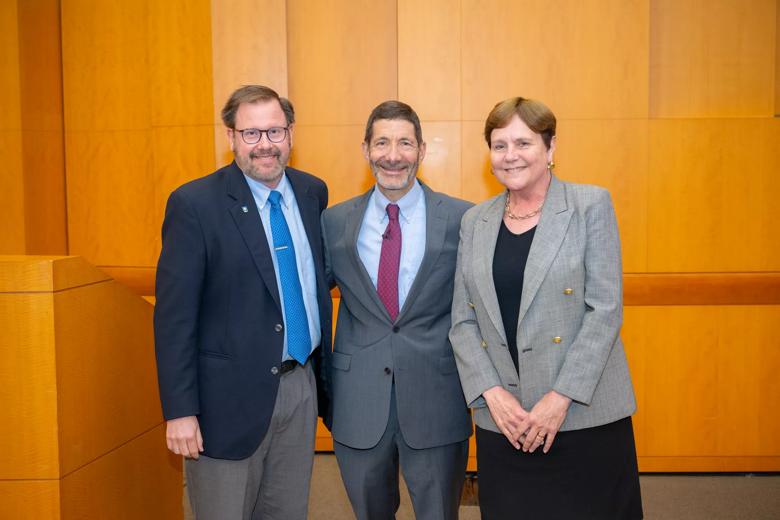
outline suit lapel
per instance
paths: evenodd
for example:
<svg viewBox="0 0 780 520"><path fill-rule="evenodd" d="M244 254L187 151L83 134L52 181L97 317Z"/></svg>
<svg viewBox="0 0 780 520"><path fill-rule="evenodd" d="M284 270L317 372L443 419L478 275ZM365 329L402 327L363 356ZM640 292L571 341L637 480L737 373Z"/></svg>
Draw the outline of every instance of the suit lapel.
<svg viewBox="0 0 780 520"><path fill-rule="evenodd" d="M288 170L287 169L286 173L296 198L298 210L307 236L308 243L314 259L315 266L323 265L320 228L319 222L320 218L319 203L316 194L312 193L310 189L310 185L303 180L305 179Z"/></svg>
<svg viewBox="0 0 780 520"><path fill-rule="evenodd" d="M346 217L345 233L347 248L347 253L352 264L357 277L369 299L373 302L377 315L383 316L386 320L390 320L389 314L380 299L369 274L360 258L357 246L359 232L363 221L367 206L374 188L372 188L362 196L356 200Z"/></svg>
<svg viewBox="0 0 780 520"><path fill-rule="evenodd" d="M561 245L566 233L572 212L568 210L564 185L553 176L539 222L533 240L526 265L520 309L518 319L518 330L520 330L520 324L525 316Z"/></svg>
<svg viewBox="0 0 780 520"><path fill-rule="evenodd" d="M498 302L493 276L493 259L498 235L503 217L506 198L506 194L495 198L491 204L482 211L476 223L473 240L472 257L471 261L474 269L474 278L487 313L495 327L506 344L506 334Z"/></svg>
<svg viewBox="0 0 780 520"><path fill-rule="evenodd" d="M230 200L228 208L245 243L251 254L256 267L276 304L280 311L282 309L270 250L256 203L246 182L241 171L234 162L230 167L227 173L227 194Z"/></svg>
<svg viewBox="0 0 780 520"><path fill-rule="evenodd" d="M401 321L429 278L432 269L442 250L446 234L447 220L447 214L443 207L441 198L424 184L420 183L423 189L426 205L426 240L424 256L397 320Z"/></svg>
<svg viewBox="0 0 780 520"><path fill-rule="evenodd" d="M329 296L329 291L322 266L324 266L321 231L320 230L320 203L317 196L313 191L311 183L307 182L305 177L288 168L286 174L296 199L299 213L303 224L310 250L313 256L317 288L318 302Z"/></svg>

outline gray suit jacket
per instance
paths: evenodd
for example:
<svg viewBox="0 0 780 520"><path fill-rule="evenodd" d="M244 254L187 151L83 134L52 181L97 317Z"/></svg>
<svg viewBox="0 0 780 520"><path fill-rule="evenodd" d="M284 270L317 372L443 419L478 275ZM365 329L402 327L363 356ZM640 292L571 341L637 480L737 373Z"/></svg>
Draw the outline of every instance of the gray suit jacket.
<svg viewBox="0 0 780 520"><path fill-rule="evenodd" d="M499 195L469 210L462 221L450 335L466 400L474 410L474 421L482 428L498 432L481 395L487 389L499 385L514 395L526 410L530 410L544 394L553 389L573 400L561 430L574 430L605 424L632 415L636 404L623 346L619 336L622 319L622 275L620 246L614 210L608 192L602 188L563 182L553 177L534 237L525 270L517 333L519 372L515 370L508 348L493 279L493 255L504 211L506 193Z"/></svg>
<svg viewBox="0 0 780 520"><path fill-rule="evenodd" d="M338 442L357 449L371 448L378 443L387 426L393 380L395 384L398 419L406 443L417 450L465 440L471 434L471 423L467 407L461 398L462 392L452 349L448 337L459 228L462 215L471 204L433 191L423 185L426 203L426 240L424 257L404 305L395 322L391 321L361 260L357 248L357 239L371 191L327 209L322 216L322 224L327 275L339 286L341 294L331 371L332 397L332 436Z"/></svg>

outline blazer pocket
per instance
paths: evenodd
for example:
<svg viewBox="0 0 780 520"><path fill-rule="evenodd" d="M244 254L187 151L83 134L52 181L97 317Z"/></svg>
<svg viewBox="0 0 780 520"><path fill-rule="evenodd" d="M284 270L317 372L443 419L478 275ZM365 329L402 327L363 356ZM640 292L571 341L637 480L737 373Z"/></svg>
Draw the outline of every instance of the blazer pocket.
<svg viewBox="0 0 780 520"><path fill-rule="evenodd" d="M457 371L457 367L456 362L454 356L447 355L440 358L439 363L439 369L442 374L448 374L453 373Z"/></svg>
<svg viewBox="0 0 780 520"><path fill-rule="evenodd" d="M224 359L228 360L233 358L226 354L220 352L205 350L199 350L199 356L204 357L220 359Z"/></svg>
<svg viewBox="0 0 780 520"><path fill-rule="evenodd" d="M350 369L351 359L352 355L348 355L338 352L332 352L331 365L333 368L345 371L347 371Z"/></svg>

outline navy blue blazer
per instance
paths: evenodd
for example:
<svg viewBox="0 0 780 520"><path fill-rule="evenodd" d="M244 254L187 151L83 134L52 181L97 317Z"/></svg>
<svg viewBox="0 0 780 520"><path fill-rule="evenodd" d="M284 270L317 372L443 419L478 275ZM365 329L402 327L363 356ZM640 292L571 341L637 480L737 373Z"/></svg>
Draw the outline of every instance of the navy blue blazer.
<svg viewBox="0 0 780 520"><path fill-rule="evenodd" d="M192 415L197 416L204 441L204 455L214 458L239 459L251 456L266 434L275 403L279 380L276 368L280 365L284 337L282 308L270 251L258 209L243 174L234 162L210 175L185 184L173 192L168 199L162 231L162 249L157 268L154 325L159 387L163 413L166 420ZM330 352L332 311L330 295L325 279L319 219L328 202L327 187L321 179L288 167L286 173L294 191L314 259L323 344L311 356L318 379L318 396L321 415L325 416L328 406L326 374Z"/></svg>

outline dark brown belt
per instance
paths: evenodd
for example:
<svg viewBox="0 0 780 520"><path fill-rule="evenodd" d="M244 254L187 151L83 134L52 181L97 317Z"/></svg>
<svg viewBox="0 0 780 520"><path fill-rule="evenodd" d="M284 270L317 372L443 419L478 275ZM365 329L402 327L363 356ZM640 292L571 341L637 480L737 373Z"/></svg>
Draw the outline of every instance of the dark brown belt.
<svg viewBox="0 0 780 520"><path fill-rule="evenodd" d="M281 363L279 371L279 375L284 374L293 370L301 364L296 360L286 360Z"/></svg>

